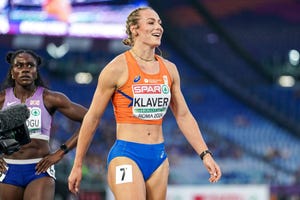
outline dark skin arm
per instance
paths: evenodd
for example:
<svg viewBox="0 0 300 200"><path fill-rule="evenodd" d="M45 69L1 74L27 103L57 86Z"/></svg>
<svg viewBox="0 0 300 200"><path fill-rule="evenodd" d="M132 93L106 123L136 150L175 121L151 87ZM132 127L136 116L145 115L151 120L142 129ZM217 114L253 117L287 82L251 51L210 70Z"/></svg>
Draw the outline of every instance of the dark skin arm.
<svg viewBox="0 0 300 200"><path fill-rule="evenodd" d="M44 102L45 106L51 115L52 114L53 114L57 111L61 113L66 117L74 121L81 122L82 122L83 118L87 111L88 110L84 107L71 101L68 97L61 93L48 90L44 90ZM64 155L64 151L60 149L58 149L53 153L49 154L42 159L37 165L36 167L37 173L45 172L50 166L58 162L62 159ZM77 143L78 133L78 129L65 143L68 149L71 150L75 147Z"/></svg>

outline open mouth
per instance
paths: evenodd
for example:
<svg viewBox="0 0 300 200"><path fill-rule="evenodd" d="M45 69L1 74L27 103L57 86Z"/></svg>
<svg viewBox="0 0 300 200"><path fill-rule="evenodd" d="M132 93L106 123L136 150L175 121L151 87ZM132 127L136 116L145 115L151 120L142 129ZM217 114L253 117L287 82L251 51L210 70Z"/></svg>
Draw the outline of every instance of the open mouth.
<svg viewBox="0 0 300 200"><path fill-rule="evenodd" d="M158 37L158 38L162 35L158 33L154 33L154 34L151 35L157 37Z"/></svg>

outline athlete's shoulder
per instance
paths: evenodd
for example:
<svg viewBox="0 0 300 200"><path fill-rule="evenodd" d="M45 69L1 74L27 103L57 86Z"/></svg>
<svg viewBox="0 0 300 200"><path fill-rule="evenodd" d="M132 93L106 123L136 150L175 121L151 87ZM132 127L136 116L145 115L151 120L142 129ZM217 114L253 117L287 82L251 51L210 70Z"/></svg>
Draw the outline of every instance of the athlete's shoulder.
<svg viewBox="0 0 300 200"><path fill-rule="evenodd" d="M102 73L103 71L106 72L119 73L124 71L125 70L126 62L125 54L123 53L121 54L120 54L115 57L103 68Z"/></svg>
<svg viewBox="0 0 300 200"><path fill-rule="evenodd" d="M176 66L173 62L162 56L158 55L157 55L163 62L165 65L169 65L175 67Z"/></svg>
<svg viewBox="0 0 300 200"><path fill-rule="evenodd" d="M125 57L125 53L123 53L116 55L108 64L108 65L113 64L117 64L121 62L124 62L126 60Z"/></svg>
<svg viewBox="0 0 300 200"><path fill-rule="evenodd" d="M60 91L53 90L45 88L44 87L43 95L44 101L56 99L57 100L64 99L68 99L67 95L64 93Z"/></svg>
<svg viewBox="0 0 300 200"><path fill-rule="evenodd" d="M162 61L168 70L171 75L172 76L174 75L172 75L175 71L175 74L177 70L177 66L171 61L161 56L158 56Z"/></svg>

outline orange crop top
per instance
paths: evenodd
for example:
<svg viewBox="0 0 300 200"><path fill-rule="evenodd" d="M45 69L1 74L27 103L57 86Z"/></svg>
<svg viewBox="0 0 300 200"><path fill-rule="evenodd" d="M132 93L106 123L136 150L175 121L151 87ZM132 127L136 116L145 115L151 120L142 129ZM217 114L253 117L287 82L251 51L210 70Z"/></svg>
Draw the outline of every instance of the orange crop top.
<svg viewBox="0 0 300 200"><path fill-rule="evenodd" d="M115 118L117 123L149 124L162 124L162 120L167 111L171 98L170 87L171 89L171 78L167 69L163 62L159 56L155 55L155 57L159 63L160 72L156 74L147 74L142 71L138 65L136 61L129 51L127 51L123 54L125 54L128 70L128 78L125 84L116 90L112 98L112 101L114 109Z"/></svg>

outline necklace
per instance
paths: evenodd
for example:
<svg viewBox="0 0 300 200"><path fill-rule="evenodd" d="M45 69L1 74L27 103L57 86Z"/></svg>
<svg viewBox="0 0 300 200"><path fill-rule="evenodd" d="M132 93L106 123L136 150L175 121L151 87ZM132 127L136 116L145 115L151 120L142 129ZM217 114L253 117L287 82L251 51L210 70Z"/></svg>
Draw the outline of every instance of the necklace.
<svg viewBox="0 0 300 200"><path fill-rule="evenodd" d="M132 49L131 48L131 52L137 57L142 60L146 62L151 62L155 60L155 58L150 59L146 59L136 54L134 50Z"/></svg>

